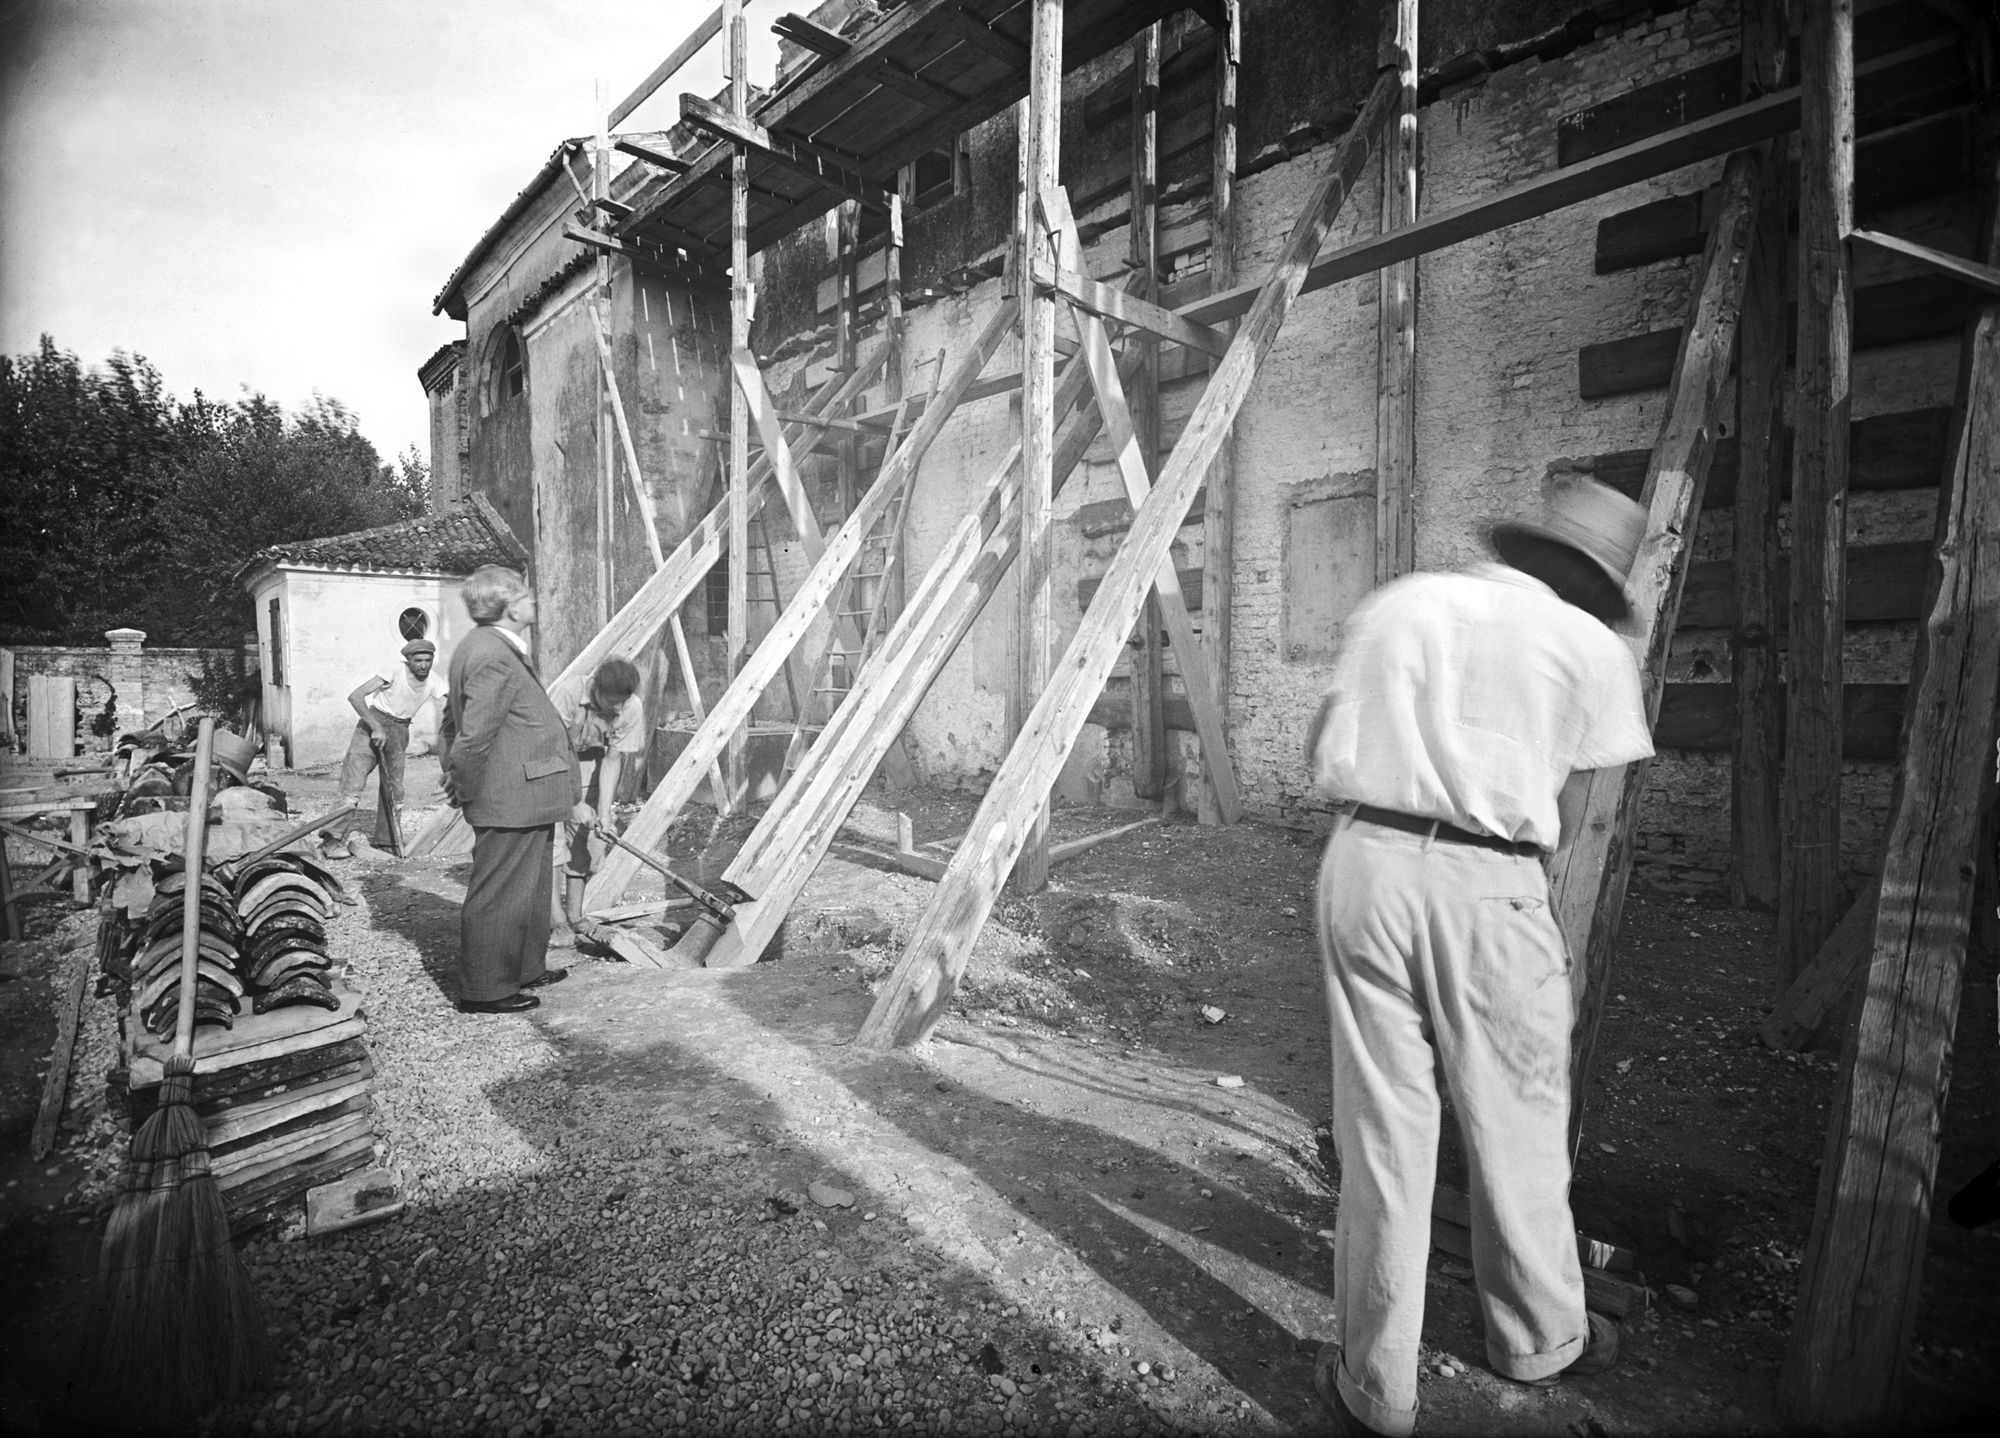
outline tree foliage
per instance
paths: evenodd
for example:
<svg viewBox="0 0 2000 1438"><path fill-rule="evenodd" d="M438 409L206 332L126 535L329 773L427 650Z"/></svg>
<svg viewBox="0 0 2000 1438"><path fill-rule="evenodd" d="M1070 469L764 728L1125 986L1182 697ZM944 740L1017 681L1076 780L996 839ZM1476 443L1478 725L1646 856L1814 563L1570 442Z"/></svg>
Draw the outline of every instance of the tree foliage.
<svg viewBox="0 0 2000 1438"><path fill-rule="evenodd" d="M342 533L418 516L424 511L426 469L413 450L386 466L344 405L322 396L294 415L258 393L220 404L197 393L185 404L168 395L156 370L141 357L116 352L103 366L87 369L45 335L36 354L0 360L0 637L32 642L97 644L108 627L143 627L155 643L233 643L254 621L237 574L247 559L270 544Z"/></svg>

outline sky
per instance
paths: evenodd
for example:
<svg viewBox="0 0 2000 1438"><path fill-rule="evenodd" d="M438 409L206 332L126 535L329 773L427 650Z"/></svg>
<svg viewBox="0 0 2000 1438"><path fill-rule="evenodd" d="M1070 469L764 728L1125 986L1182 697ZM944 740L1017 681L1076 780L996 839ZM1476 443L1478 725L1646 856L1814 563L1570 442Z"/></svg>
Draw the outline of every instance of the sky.
<svg viewBox="0 0 2000 1438"><path fill-rule="evenodd" d="M464 327L430 311L447 278L561 139L596 131L598 81L620 102L714 6L711 0L0 0L0 354L31 352L45 332L89 366L120 349L147 357L175 396L234 399L250 388L294 409L320 393L345 403L386 462L412 445L428 459L428 414L416 369ZM719 38L619 128L666 129L677 117L679 92L713 93L725 82ZM770 24L800 0L751 0L747 7L751 81L768 83L777 57Z"/></svg>

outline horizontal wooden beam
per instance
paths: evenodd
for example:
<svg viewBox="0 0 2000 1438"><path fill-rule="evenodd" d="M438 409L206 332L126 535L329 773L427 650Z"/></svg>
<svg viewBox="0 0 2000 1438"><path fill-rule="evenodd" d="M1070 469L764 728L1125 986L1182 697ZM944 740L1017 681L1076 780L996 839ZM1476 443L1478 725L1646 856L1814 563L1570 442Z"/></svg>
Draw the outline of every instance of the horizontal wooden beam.
<svg viewBox="0 0 2000 1438"><path fill-rule="evenodd" d="M1866 228L1856 228L1850 232L1850 240L1882 253L1912 262L1938 276L1958 282L1990 297L2000 297L2000 271L1967 258L1949 254L1925 245Z"/></svg>
<svg viewBox="0 0 2000 1438"><path fill-rule="evenodd" d="M1963 284L1927 275L1859 288L1854 295L1852 347L1858 351L1955 334L1961 329L1973 301ZM1578 393L1582 399L1601 399L1665 386L1671 378L1682 331L1677 327L1582 346L1578 352ZM1796 336L1796 304L1790 307L1786 333Z"/></svg>
<svg viewBox="0 0 2000 1438"><path fill-rule="evenodd" d="M1197 612L1201 609L1203 593L1203 568L1198 565L1191 567L1177 567L1175 573L1187 609ZM1079 578L1076 583L1076 592L1079 606L1087 609L1103 581L1103 577L1099 575Z"/></svg>
<svg viewBox="0 0 2000 1438"><path fill-rule="evenodd" d="M589 202L615 222L627 218L633 211L633 206L606 196L596 196Z"/></svg>
<svg viewBox="0 0 2000 1438"><path fill-rule="evenodd" d="M771 28L773 32L811 52L829 58L837 58L846 54L853 48L851 43L837 34L796 13L788 13L772 24Z"/></svg>
<svg viewBox="0 0 2000 1438"><path fill-rule="evenodd" d="M1890 491L1934 487L1942 475L1951 422L1951 409L1939 407L1877 416L1854 422L1850 428L1850 490ZM1649 449L1633 449L1599 455L1564 465L1591 473L1596 479L1636 499L1641 491L1650 455ZM1703 509L1730 507L1734 504L1740 457L1737 437L1733 435L1718 440L1703 499ZM1790 496L1792 434L1788 427L1779 436L1774 478L1781 486L1781 498Z"/></svg>
<svg viewBox="0 0 2000 1438"><path fill-rule="evenodd" d="M683 119L723 141L751 149L820 186L884 212L890 205L889 192L817 150L809 143L773 133L761 125L698 95L682 94L681 103Z"/></svg>
<svg viewBox="0 0 2000 1438"><path fill-rule="evenodd" d="M941 19L965 40L1017 70L1026 72L1029 61L1029 48L1014 38L996 30L960 5L952 4L940 11Z"/></svg>
<svg viewBox="0 0 2000 1438"><path fill-rule="evenodd" d="M1067 520L1086 539L1103 537L1130 529L1134 514L1131 505L1120 496L1080 506ZM1183 528L1202 524L1205 518L1206 487L1197 491L1188 514L1183 523Z"/></svg>
<svg viewBox="0 0 2000 1438"><path fill-rule="evenodd" d="M721 33L723 15L722 8L718 5L644 81L610 112L606 128L614 129L681 69L708 43Z"/></svg>
<svg viewBox="0 0 2000 1438"><path fill-rule="evenodd" d="M565 237L644 266L660 276L691 288L726 295L730 287L727 278L714 272L690 266L678 256L571 223L565 225L563 232Z"/></svg>
<svg viewBox="0 0 2000 1438"><path fill-rule="evenodd" d="M1927 541L1850 546L1846 551L1845 622L1849 625L1906 621L1923 617L1926 586L1934 559L1934 545ZM1732 628L1736 622L1737 608L1732 561L1718 560L1689 565L1677 627L1682 628ZM1790 556L1783 556L1769 581L1775 593L1789 593ZM1774 643L1785 634L1787 605L1777 607L1778 630L1770 638Z"/></svg>
<svg viewBox="0 0 2000 1438"><path fill-rule="evenodd" d="M1795 87L1743 105L1420 219L1418 223L1364 239L1316 261L1309 269L1302 293L1318 290L1506 227L1792 132L1799 123L1799 94ZM1185 318L1212 325L1243 315L1255 298L1255 286L1242 285L1178 309ZM1884 67L1921 62L1927 64L1958 48L1958 41L1939 39L1856 68L1857 78Z"/></svg>
<svg viewBox="0 0 2000 1438"><path fill-rule="evenodd" d="M1172 311L1072 270L1058 268L1051 277L1037 276L1038 285L1061 295L1087 312L1126 326L1152 338L1192 348L1220 358L1227 351L1229 336L1223 331L1188 320Z"/></svg>
<svg viewBox="0 0 2000 1438"><path fill-rule="evenodd" d="M689 163L663 151L629 138L620 137L613 140L614 148L655 167L676 175L685 174L690 167Z"/></svg>

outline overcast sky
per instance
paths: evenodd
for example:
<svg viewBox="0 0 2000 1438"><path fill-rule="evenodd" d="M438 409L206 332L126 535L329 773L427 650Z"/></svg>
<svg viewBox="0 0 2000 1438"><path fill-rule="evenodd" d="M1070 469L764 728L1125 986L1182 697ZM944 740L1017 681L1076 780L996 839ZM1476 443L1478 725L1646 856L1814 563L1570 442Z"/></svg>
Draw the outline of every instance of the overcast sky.
<svg viewBox="0 0 2000 1438"><path fill-rule="evenodd" d="M246 385L292 408L319 391L347 404L386 461L412 444L428 455L427 413L416 367L463 327L429 311L444 281L561 138L594 132L596 81L621 101L714 5L709 0L0 0L0 353L28 352L45 331L89 365L122 348L148 357L176 396L238 397ZM680 90L711 94L723 83L720 38L620 128L664 128L675 121ZM801 0L753 0L748 7L752 81L769 82L777 52L769 24Z"/></svg>

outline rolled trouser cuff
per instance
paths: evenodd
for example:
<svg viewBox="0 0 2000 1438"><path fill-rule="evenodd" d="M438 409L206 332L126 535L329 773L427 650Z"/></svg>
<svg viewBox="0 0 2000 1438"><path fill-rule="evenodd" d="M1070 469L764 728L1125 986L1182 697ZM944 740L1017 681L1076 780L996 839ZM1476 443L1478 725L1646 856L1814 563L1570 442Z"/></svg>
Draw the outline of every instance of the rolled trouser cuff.
<svg viewBox="0 0 2000 1438"><path fill-rule="evenodd" d="M1559 1374L1582 1356L1587 1341L1580 1336L1546 1352L1525 1354L1508 1354L1489 1348L1489 1361L1494 1370L1504 1377L1524 1382L1532 1382Z"/></svg>
<svg viewBox="0 0 2000 1438"><path fill-rule="evenodd" d="M1414 1404L1406 1409L1392 1407L1377 1396L1371 1394L1351 1377L1343 1355L1335 1380L1341 1397L1350 1412L1364 1425L1387 1438L1409 1438L1415 1431L1418 1409Z"/></svg>

